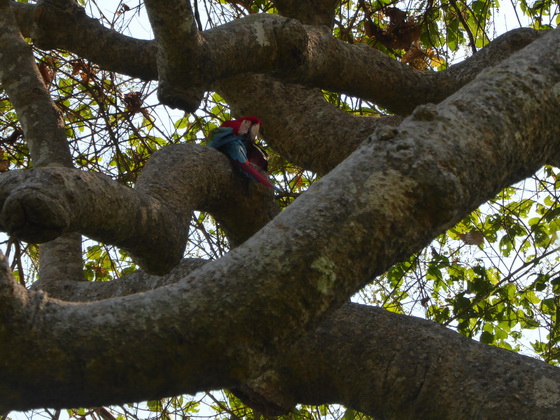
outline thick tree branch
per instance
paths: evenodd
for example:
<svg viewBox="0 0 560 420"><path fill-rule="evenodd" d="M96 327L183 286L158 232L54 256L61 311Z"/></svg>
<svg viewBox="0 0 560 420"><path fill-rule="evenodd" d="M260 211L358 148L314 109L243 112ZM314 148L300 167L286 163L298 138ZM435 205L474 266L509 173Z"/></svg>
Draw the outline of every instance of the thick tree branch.
<svg viewBox="0 0 560 420"><path fill-rule="evenodd" d="M104 68L120 73L146 80L153 80L157 79L156 43L152 41L141 40L123 35L114 30L105 27L97 20L87 16L84 9L74 4L75 7L61 8L44 1L36 5L14 2L10 3L16 15L19 27L25 36L33 39L35 44L42 49L52 49L56 48L73 52L91 61Z"/></svg>
<svg viewBox="0 0 560 420"><path fill-rule="evenodd" d="M194 112L199 106L205 92L204 88L214 76L213 67L209 49L202 35L198 32L190 4L190 0L169 0L164 2L156 0L146 0L145 4L158 48L157 58L159 83L158 90L158 97L161 102L174 108L180 108Z"/></svg>
<svg viewBox="0 0 560 420"><path fill-rule="evenodd" d="M145 293L81 305L69 304L29 293L29 301L39 302L31 306L10 304L10 296L1 295L9 304L0 306L4 324L0 330L0 356L3 371L0 380L1 408L23 409L40 406L97 405L144 399L220 387L238 387L262 376L291 344L346 301L358 289L395 262L426 245L431 239L504 187L532 174L544 163L558 156L560 137L555 123L560 103L560 51L557 47L560 31L554 31L483 75L441 104L420 107L395 130L379 132L249 240L220 259L205 265L175 284ZM557 381L548 387L558 389Z"/></svg>
<svg viewBox="0 0 560 420"><path fill-rule="evenodd" d="M235 173L224 155L211 148L187 144L167 147L155 154L146 166L134 190L118 184L104 175L73 170L52 168L26 171L11 171L0 176L0 225L3 230L22 240L34 243L50 241L67 232L79 232L93 239L119 246L128 251L137 263L151 273L165 274L181 260L186 244L191 211L198 210L212 212L236 245L248 239L278 212L269 191Z"/></svg>
<svg viewBox="0 0 560 420"><path fill-rule="evenodd" d="M267 123L264 131L267 142L277 151L291 162L324 175L347 157L367 136L381 126L396 126L403 120L397 117L379 118L366 118L353 116L326 103L320 90L282 82L269 76L261 75L240 75L217 82L214 87L240 115L258 114ZM449 79L466 83L477 75L482 68L489 67L507 57L518 48L534 38L535 32L531 30L517 30L503 36L471 58L448 69ZM441 95L437 101L442 100L451 93L450 84L442 80L435 80L431 88L434 94ZM405 100L404 96L399 96L400 106L409 107L410 112L418 102L411 97ZM388 95L392 95L395 89L387 89L383 82L378 85ZM404 91L414 92L414 87L405 85Z"/></svg>
<svg viewBox="0 0 560 420"><path fill-rule="evenodd" d="M143 265L150 271L159 273L164 272L178 262L183 255L190 213L178 214L151 197L123 186L100 174L83 172L78 170L49 168L18 172L12 171L2 175L2 211L0 215L2 229L22 240L33 243L42 243L55 239L63 233L72 232L80 232L93 239L114 243L127 250ZM153 249L161 251L152 257L145 258ZM151 237L151 242L143 241L145 237Z"/></svg>
<svg viewBox="0 0 560 420"><path fill-rule="evenodd" d="M164 148L150 158L137 182L138 191L154 196L173 208L175 212L184 214L189 205L192 209L211 213L225 232L232 247L237 246L247 240L278 213L279 209L273 200L272 191L250 180L234 169L226 157L214 149L190 144L182 144Z"/></svg>
<svg viewBox="0 0 560 420"><path fill-rule="evenodd" d="M560 409L560 369L531 358L476 342L432 322L413 317L400 315L376 308L353 304L347 304L330 316L312 333L299 342L288 352L281 365L236 392L252 406L270 414L282 414L292 409L296 403L312 404L339 403L380 419L514 419L551 419L556 417Z"/></svg>
<svg viewBox="0 0 560 420"><path fill-rule="evenodd" d="M82 252L82 237L79 233L73 232L67 232L49 242L43 243L39 246L40 255L38 275L41 280L39 285L47 287L64 279L84 282Z"/></svg>
<svg viewBox="0 0 560 420"><path fill-rule="evenodd" d="M273 73L284 80L344 93L372 101L396 113L409 114L417 105L430 102L438 103L467 83L484 68L494 64L538 38L543 32L526 29L513 31L500 37L486 47L480 58L467 59L458 70L448 70L440 72L419 72L402 63L395 61L369 46L357 44L347 44L334 38L325 27L305 26L294 20L268 14L252 15L201 33L204 40L196 41L203 44L196 50L202 66L191 64L184 72L178 91L185 90L185 104L195 105L186 98L192 88L199 92L211 89L211 83L231 76L250 72ZM63 24L66 14L54 13L47 9L39 14L36 24L44 31L58 31L52 44L75 52L111 70L154 78L155 51L151 43L134 41L92 22L86 15L75 12L70 16L74 21L97 27L93 36L76 25ZM26 32L31 32L34 26L20 17L19 21ZM27 17L32 13L29 8L38 6L17 6L18 10ZM83 47L92 44L108 45L112 46L106 50L91 47L91 52ZM84 36L92 36L89 42L84 42ZM60 31L66 27L68 32Z"/></svg>
<svg viewBox="0 0 560 420"><path fill-rule="evenodd" d="M325 101L322 91L294 84L285 83L269 76L248 74L223 80L215 84L215 88L238 115L258 115L266 122L263 133L269 145L289 161L321 175L326 174L347 157L372 133L378 128L384 126L396 126L402 121L401 117L370 118L351 115Z"/></svg>
<svg viewBox="0 0 560 420"><path fill-rule="evenodd" d="M379 51L362 44L347 44L334 38L322 28L307 27L309 42L307 52L309 56L306 67L298 69L298 76L293 79L298 82L370 100L394 113L407 115L419 105L427 103L438 103L462 87L484 68L497 64L503 56L503 52L513 45L509 40L512 35L505 34L493 41L487 48L496 53L497 61L492 54L484 53L484 59L476 59L470 58L464 61L462 72L448 70L437 72L432 71L420 72L403 63L391 59ZM513 52L533 41L541 35L538 31L522 29L512 37L517 41ZM471 66L471 62L476 70L466 71L465 66Z"/></svg>

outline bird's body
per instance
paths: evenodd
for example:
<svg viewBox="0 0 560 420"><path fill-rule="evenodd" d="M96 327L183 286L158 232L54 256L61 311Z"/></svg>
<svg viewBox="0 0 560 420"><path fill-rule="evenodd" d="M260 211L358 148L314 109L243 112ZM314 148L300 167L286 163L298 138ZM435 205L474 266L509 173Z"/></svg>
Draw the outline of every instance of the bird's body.
<svg viewBox="0 0 560 420"><path fill-rule="evenodd" d="M221 127L217 128L214 132L208 146L215 148L228 156L235 166L251 179L277 191L282 191L273 185L267 177L261 174L260 170L266 171L268 164L266 153L259 148L253 141L257 134L261 123L259 119L255 117L245 117L240 119L224 122Z"/></svg>

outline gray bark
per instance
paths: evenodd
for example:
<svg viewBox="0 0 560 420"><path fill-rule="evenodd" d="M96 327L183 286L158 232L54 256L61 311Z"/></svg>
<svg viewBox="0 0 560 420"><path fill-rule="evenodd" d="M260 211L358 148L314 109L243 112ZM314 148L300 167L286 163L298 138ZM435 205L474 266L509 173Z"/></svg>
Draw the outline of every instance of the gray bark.
<svg viewBox="0 0 560 420"><path fill-rule="evenodd" d="M3 64L0 69L0 80L18 115L34 166L39 168L46 167L72 167L72 158L65 134L64 122L58 108L50 96L41 77L30 48L21 35L9 1L1 1L0 6L0 24L3 36L0 42L0 55L3 59ZM41 277L46 281L61 276L79 277L81 270L81 237L75 233L59 237L55 237L53 241L40 246Z"/></svg>
<svg viewBox="0 0 560 420"><path fill-rule="evenodd" d="M160 279L139 272L105 287L61 278L46 292L23 290L2 264L0 280L0 411L38 407L95 406L229 387L252 404L275 414L290 409L297 402L338 402L381 418L555 418L560 408L560 375L555 367L510 352L477 344L430 322L388 314L380 310L345 304L351 295L396 262L418 250L501 189L537 171L544 163L560 163L557 117L560 106L560 31L553 31L535 41L525 49L477 76L456 77L442 103L421 105L397 127L384 125L362 142L377 123L337 115L346 139L339 157L334 154L335 142L320 145L328 163L321 165L306 148L295 149L280 137L296 127L317 127L319 118L295 120L294 125L284 129L279 117L289 112L282 106L275 121L272 108L263 108L265 125L280 148L327 175L265 226L275 213L262 189L247 193L247 201L239 203L239 212L259 201L265 211L252 230L238 225L221 200L238 195L248 185L233 174L224 157L204 147L188 146L192 162L176 148L154 157L135 189L124 189L109 179L68 169L46 169L0 175L1 228L30 240L48 240L61 233L74 231L131 248L143 257L139 261L154 272L149 258L159 256L157 248L176 249L177 226L183 226L191 210L199 206L229 221L243 243L221 259L211 262L185 262ZM266 42L276 41L260 70L293 82L299 73L303 84L346 91L360 83L366 97L390 102L378 88L352 74L350 68L330 68L339 72L339 82L326 69L343 56L357 61L357 67L385 66L386 60L363 48L344 45L330 38L324 30L272 17L280 25L274 33L264 32ZM398 106L403 94L396 93L394 108L405 113L414 105L444 98L426 91L426 83L441 83L452 75L414 75L413 84L406 85L410 73L402 66L390 63L393 74L383 81L390 90L400 82L411 89L411 103ZM208 89L207 82L222 88L240 110L255 109L265 96L256 95L255 104L242 105L224 68L217 68L214 81L197 80L196 89ZM296 46L297 74L275 65L269 54L282 58L286 45ZM265 21L259 15L231 25L232 38L238 26L250 32ZM321 105L316 92L292 85L295 95L309 92L319 111L336 114L329 106ZM223 35L210 31L204 35L214 55L230 57L210 40ZM146 56L157 57L152 43L134 43ZM122 69L131 64L104 56L99 61ZM53 46L72 47L73 40L55 38ZM239 62L231 63L231 75L247 71ZM134 72L155 76L153 63ZM40 6L17 5L18 13L26 13L50 2ZM325 46L325 62L310 45ZM105 193L97 208L91 196ZM57 191L46 192L45 185L55 182ZM57 200L65 200L70 212L57 206ZM132 210L117 199L123 193ZM157 67L166 65L158 52ZM76 21L86 18L73 11ZM471 64L480 70L486 64Z"/></svg>

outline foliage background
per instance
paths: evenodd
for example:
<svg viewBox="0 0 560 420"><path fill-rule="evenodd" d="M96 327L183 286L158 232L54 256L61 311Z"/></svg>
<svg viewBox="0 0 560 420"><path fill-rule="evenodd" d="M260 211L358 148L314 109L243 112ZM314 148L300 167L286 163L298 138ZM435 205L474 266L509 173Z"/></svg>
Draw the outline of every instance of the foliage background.
<svg viewBox="0 0 560 420"><path fill-rule="evenodd" d="M508 188L437 239L422 251L390 269L353 298L357 301L383 307L391 311L428 318L488 344L524 353L555 365L560 363L560 328L558 321L560 302L560 261L557 254L560 208L558 190L560 170L545 166L539 173L517 185ZM92 63L66 52L35 50L40 72L65 119L75 165L84 170L102 172L131 187L150 155L161 147L181 142L205 143L211 131L231 116L227 104L217 94L209 92L197 113L184 115L158 105L155 93L157 85L101 70ZM520 26L547 29L555 28L560 20L559 6L551 0L517 1L501 4L496 0L437 0L421 1L362 0L341 2L334 25L334 35L347 42L367 44L422 71L440 70L476 52L501 33ZM48 410L10 416L19 417L99 419L130 418L262 418L260 414L246 407L226 390L193 396L185 396L118 407L73 409L65 412ZM98 17L103 24L120 32L140 38L151 38L145 10L140 1L107 2L99 0L79 0L89 15ZM0 91L0 171L31 168L29 153L15 114L5 94ZM201 0L194 3L200 29L208 29L252 13L276 13L271 1L261 0ZM91 281L107 281L137 269L125 253L113 247L87 240L83 243L86 278ZM193 220L186 256L217 259L228 250L227 240L209 215L199 212ZM269 149L271 174L286 192L276 198L280 207L286 207L318 177L285 161ZM0 247L7 256L18 280L28 288L37 276L37 246L3 236ZM350 113L371 117L386 115L384 110L363 100L325 91L326 99ZM364 418L361 414L337 406L301 407L289 418Z"/></svg>

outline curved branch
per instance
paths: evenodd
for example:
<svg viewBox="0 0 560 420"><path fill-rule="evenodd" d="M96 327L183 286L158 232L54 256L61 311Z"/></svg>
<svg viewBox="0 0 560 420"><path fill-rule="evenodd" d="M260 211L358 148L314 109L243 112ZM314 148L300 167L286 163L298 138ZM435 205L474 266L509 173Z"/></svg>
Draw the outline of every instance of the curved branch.
<svg viewBox="0 0 560 420"><path fill-rule="evenodd" d="M0 69L0 81L17 113L29 148L34 167L38 168L55 166L72 167L72 158L66 136L64 123L59 110L47 91L30 48L21 35L8 1L3 1L0 5L0 23L2 35L0 43L0 55L5 59L9 57L10 63L4 61ZM77 235L68 235L41 246L40 255L40 275L46 282L63 275L77 280L82 276L81 237Z"/></svg>
<svg viewBox="0 0 560 420"><path fill-rule="evenodd" d="M484 59L475 58L478 53L462 62L462 69L469 67L470 71L457 72L451 67L445 71L437 72L433 71L421 72L414 69L405 64L389 58L381 52L363 44L347 44L332 37L321 28L307 27L309 39L307 67L298 69L298 74L293 76L298 82L370 100L396 114L407 115L419 105L427 103L439 103L473 79L481 70L498 63L506 56L524 47L541 36L542 32L529 29L521 29L504 34L485 47Z"/></svg>
<svg viewBox="0 0 560 420"><path fill-rule="evenodd" d="M178 214L183 214L187 211L198 210L210 213L222 227L232 247L237 246L248 239L278 214L279 210L273 199L272 191L250 180L234 169L228 159L221 153L212 148L190 144L168 146L151 156L137 181L137 191L157 198L170 207Z"/></svg>
<svg viewBox="0 0 560 420"><path fill-rule="evenodd" d="M66 232L80 232L93 239L115 244L129 251L138 262L151 271L158 273L164 272L178 262L183 253L190 212L179 216L157 200L116 183L109 178L100 174L83 172L75 169L45 168L26 171L11 171L1 176L1 199L2 209L0 216L2 230L22 240L33 243L41 243L53 240ZM144 257L155 250L162 250L153 257ZM143 239L151 236L152 240L149 244Z"/></svg>
<svg viewBox="0 0 560 420"><path fill-rule="evenodd" d="M299 166L322 175L326 174L346 158L370 135L377 129L384 126L395 126L402 122L402 117L388 117L378 118L354 116L326 102L320 90L282 82L269 76L261 75L240 75L216 83L215 88L238 115L257 115L266 122L263 133L269 145L289 161Z"/></svg>
<svg viewBox="0 0 560 420"><path fill-rule="evenodd" d="M344 93L372 101L398 114L408 114L418 105L430 102L437 103L462 87L484 68L493 65L541 36L542 32L529 29L516 30L501 36L484 48L481 58L476 58L481 52L466 60L459 71L450 69L440 72L420 72L390 58L369 46L358 44L347 44L334 38L326 27L306 26L294 20L267 14L249 16L201 33L204 41L203 61L207 66L195 66L183 75L182 84L177 89L204 91L210 89L213 82L244 73L273 73L284 80ZM151 78L156 77L153 65L156 55L152 45L146 41L142 42L122 37L98 23L92 35L73 22L95 26L84 13L72 13L70 24L60 23L64 15L45 10L38 14L37 25L44 31L55 28L58 33L53 44L75 52L100 64L109 69L135 75L142 74ZM16 10L20 10L29 16L33 6L17 6ZM107 46L110 41L111 45L107 52L89 46L99 44ZM20 18L19 23L25 28L29 28L31 24ZM60 36L60 27L68 28L68 32ZM93 36L89 42L84 42L84 36Z"/></svg>
<svg viewBox="0 0 560 420"><path fill-rule="evenodd" d="M165 274L181 260L185 248L191 214L195 210L209 211L222 223L235 244L242 243L274 217L278 210L274 205L269 191L235 173L225 156L213 149L189 144L166 147L152 156L138 180L136 189L127 188L101 174L84 172L74 169L48 168L25 171L13 171L0 175L0 225L3 230L24 241L35 243L50 241L67 232L79 232L93 239L116 245L128 251L136 262L150 273Z"/></svg>

